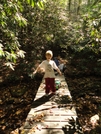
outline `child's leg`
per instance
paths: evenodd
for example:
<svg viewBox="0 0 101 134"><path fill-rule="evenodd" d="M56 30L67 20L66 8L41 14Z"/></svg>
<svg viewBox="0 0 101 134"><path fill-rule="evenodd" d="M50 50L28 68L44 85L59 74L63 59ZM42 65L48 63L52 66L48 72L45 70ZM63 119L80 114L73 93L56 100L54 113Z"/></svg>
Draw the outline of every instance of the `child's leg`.
<svg viewBox="0 0 101 134"><path fill-rule="evenodd" d="M44 88L46 88L45 92L47 95L50 91L50 78L45 78L45 83L46 87Z"/></svg>
<svg viewBox="0 0 101 134"><path fill-rule="evenodd" d="M53 93L57 92L56 91L55 84L55 78L50 78L50 88Z"/></svg>

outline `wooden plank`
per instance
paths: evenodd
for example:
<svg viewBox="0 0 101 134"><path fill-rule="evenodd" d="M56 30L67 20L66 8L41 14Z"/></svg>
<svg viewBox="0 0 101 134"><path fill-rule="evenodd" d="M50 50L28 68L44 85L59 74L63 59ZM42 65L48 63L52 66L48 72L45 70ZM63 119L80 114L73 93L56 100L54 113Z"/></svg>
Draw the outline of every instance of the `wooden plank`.
<svg viewBox="0 0 101 134"><path fill-rule="evenodd" d="M52 128L45 129L47 128L43 129L45 128L41 129L39 129L35 128L37 129L33 128L31 129L27 130L29 129L25 129L24 134L64 134L63 130L59 129L50 129Z"/></svg>
<svg viewBox="0 0 101 134"><path fill-rule="evenodd" d="M42 105L36 108L32 108L29 113L29 115L37 115L38 112L39 114L39 112L44 114L48 114L52 113L57 114L62 114L60 113L65 114L72 115L76 115L76 112L73 106L72 109L70 109L67 107L63 108L59 108L54 106L53 107L47 106L47 107L43 105Z"/></svg>
<svg viewBox="0 0 101 134"><path fill-rule="evenodd" d="M58 128L59 129L60 127L60 130L63 126L68 125L69 125L68 120L73 118L71 117L73 116L70 117L69 115L66 119L66 120L59 119L59 117L55 116L57 117L57 121L55 117L55 119L53 122L50 118L50 120L48 119L40 121L34 121L30 122L30 120L27 120L24 127L26 129L31 129L33 127L39 126L39 125L43 128L45 129L46 127L46 129L49 128L47 129L52 128L50 129L55 128L53 129ZM72 117L74 118L75 121L76 116ZM48 116L47 118L49 118Z"/></svg>

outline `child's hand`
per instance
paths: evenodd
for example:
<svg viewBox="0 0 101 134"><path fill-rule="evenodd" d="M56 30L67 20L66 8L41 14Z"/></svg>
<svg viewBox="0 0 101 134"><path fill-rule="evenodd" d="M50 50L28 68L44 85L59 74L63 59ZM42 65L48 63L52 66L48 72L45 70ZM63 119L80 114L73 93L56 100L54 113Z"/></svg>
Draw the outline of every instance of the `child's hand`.
<svg viewBox="0 0 101 134"><path fill-rule="evenodd" d="M62 75L62 72L58 73L61 75Z"/></svg>
<svg viewBox="0 0 101 134"><path fill-rule="evenodd" d="M58 67L57 71L61 76L62 74L62 73Z"/></svg>
<svg viewBox="0 0 101 134"><path fill-rule="evenodd" d="M62 72L61 71L57 72L61 75L62 75Z"/></svg>

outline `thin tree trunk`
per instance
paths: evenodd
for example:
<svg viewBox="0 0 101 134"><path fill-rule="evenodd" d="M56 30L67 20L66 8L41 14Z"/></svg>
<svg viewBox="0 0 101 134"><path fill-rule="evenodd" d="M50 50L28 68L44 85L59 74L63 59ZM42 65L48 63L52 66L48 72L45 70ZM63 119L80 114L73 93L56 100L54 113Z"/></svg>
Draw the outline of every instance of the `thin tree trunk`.
<svg viewBox="0 0 101 134"><path fill-rule="evenodd" d="M70 16L71 8L71 0L68 1L68 2L69 14Z"/></svg>

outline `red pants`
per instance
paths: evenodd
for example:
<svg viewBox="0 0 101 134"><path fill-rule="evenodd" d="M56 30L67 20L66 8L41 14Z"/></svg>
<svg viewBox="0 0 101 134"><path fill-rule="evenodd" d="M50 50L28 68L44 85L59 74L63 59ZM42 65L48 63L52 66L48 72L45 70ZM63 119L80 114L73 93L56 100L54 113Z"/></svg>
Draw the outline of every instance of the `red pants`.
<svg viewBox="0 0 101 134"><path fill-rule="evenodd" d="M56 91L55 84L55 78L45 78L46 89L45 93L48 94L51 90L51 92L55 92Z"/></svg>

